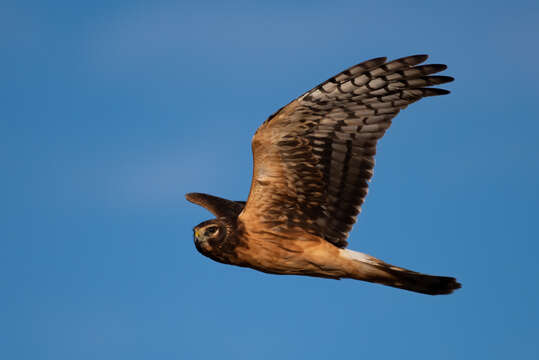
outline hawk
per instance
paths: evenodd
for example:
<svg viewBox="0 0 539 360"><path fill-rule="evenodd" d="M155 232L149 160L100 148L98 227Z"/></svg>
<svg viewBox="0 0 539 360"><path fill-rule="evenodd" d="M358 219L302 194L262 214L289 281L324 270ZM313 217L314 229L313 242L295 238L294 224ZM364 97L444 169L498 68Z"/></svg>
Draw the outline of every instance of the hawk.
<svg viewBox="0 0 539 360"><path fill-rule="evenodd" d="M372 177L377 143L400 110L425 97L449 94L447 90L428 87L453 81L453 77L432 75L446 69L446 65L439 64L419 65L427 59L428 55L414 55L387 62L385 57L368 60L343 71L297 98L270 116L257 130L252 140L254 167L250 192L246 202L229 200L201 193L186 193L186 199L209 210L217 218L200 223L194 229L194 240L197 251L218 262L255 269L266 273L289 275L301 275L334 279L349 278L371 282L431 295L448 294L462 286L452 277L427 275L391 265L369 255L346 248L348 235L355 222L368 191L368 183Z"/></svg>

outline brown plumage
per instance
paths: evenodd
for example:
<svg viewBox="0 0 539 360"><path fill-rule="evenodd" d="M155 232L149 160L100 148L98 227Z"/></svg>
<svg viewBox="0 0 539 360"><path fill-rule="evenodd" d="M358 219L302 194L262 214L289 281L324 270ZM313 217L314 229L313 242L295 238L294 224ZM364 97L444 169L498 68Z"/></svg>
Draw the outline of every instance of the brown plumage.
<svg viewBox="0 0 539 360"><path fill-rule="evenodd" d="M454 278L425 275L390 265L368 255L346 249L348 234L356 220L368 190L368 181L372 178L377 143L400 110L424 97L448 94L447 90L427 87L452 81L451 77L430 75L446 69L445 65L434 64L417 66L427 59L427 55L415 55L388 62L383 57L369 60L345 70L294 100L271 116L259 127L252 141L254 168L250 193L247 202L232 201L204 194L192 193L186 195L187 200L206 208L218 218L195 226L195 245L202 254L223 263L247 267L268 273L302 275L339 279L350 278L383 284L426 294L448 294L461 286Z"/></svg>

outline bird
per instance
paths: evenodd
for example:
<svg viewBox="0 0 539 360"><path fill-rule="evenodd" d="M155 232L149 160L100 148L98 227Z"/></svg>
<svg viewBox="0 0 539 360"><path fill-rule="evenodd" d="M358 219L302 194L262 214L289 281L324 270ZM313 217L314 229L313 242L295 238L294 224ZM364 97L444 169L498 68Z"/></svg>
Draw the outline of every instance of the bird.
<svg viewBox="0 0 539 360"><path fill-rule="evenodd" d="M377 144L391 124L392 120L401 110L425 97L445 95L450 91L430 86L452 82L454 77L435 75L448 67L442 64L420 65L427 60L428 55L413 55L390 61L385 57L370 59L344 70L295 99L268 117L256 131L252 139L253 176L247 201L234 201L203 193L189 193L184 196L188 201L203 207L217 217L203 222L193 228L195 248L203 255L221 263L254 269L268 274L295 275L334 279L350 278L430 295L449 294L462 286L454 277L428 275L392 265L367 254L347 248L347 238L361 210L373 172Z"/></svg>

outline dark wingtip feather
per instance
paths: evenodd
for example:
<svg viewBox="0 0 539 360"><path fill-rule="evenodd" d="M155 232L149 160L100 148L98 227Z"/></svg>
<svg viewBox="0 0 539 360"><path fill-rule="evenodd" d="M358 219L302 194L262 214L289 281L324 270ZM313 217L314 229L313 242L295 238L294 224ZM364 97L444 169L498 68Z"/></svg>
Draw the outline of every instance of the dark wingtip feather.
<svg viewBox="0 0 539 360"><path fill-rule="evenodd" d="M435 88L421 88L421 89L423 92L423 97L436 96L445 95L450 94L450 91L445 89Z"/></svg>
<svg viewBox="0 0 539 360"><path fill-rule="evenodd" d="M237 216L243 209L246 203L242 201L233 201L203 193L186 193L185 196L186 200L203 207L209 211L213 214L218 217L230 217Z"/></svg>
<svg viewBox="0 0 539 360"><path fill-rule="evenodd" d="M415 54L417 55L413 55L394 60L397 61L403 62L410 65L416 65L424 62L428 59L429 55L425 54Z"/></svg>
<svg viewBox="0 0 539 360"><path fill-rule="evenodd" d="M435 85L437 85L447 83L454 81L454 78L450 76L438 75L434 75L436 76L430 76L426 77L430 84Z"/></svg>
<svg viewBox="0 0 539 360"><path fill-rule="evenodd" d="M432 72L430 73L435 73L443 71L447 69L447 65L443 64L429 64L427 65L421 65L417 67L420 68L427 68L432 69Z"/></svg>
<svg viewBox="0 0 539 360"><path fill-rule="evenodd" d="M186 200L187 200L190 202L197 204L197 200L201 199L204 194L198 193L186 193L185 196Z"/></svg>

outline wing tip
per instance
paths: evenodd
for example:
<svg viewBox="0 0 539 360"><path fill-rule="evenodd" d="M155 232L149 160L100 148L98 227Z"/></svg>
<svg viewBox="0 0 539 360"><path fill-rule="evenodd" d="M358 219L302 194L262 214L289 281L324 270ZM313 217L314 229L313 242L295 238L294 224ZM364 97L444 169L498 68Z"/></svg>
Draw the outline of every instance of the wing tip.
<svg viewBox="0 0 539 360"><path fill-rule="evenodd" d="M449 67L445 64L428 64L424 66L431 66L429 67L434 68L436 73L439 72L446 70Z"/></svg>
<svg viewBox="0 0 539 360"><path fill-rule="evenodd" d="M200 198L201 193L190 192L192 193L187 193L184 195L186 200L192 203L196 203L195 201Z"/></svg>
<svg viewBox="0 0 539 360"><path fill-rule="evenodd" d="M452 92L446 89L436 88L421 88L421 89L424 93L423 92L423 97L439 96L443 95L447 95L451 93Z"/></svg>
<svg viewBox="0 0 539 360"><path fill-rule="evenodd" d="M429 55L425 54L415 54L417 55L412 55L404 57L399 58L392 61L390 62L392 63L401 62L399 63L404 63L410 66L414 66L424 62L429 58Z"/></svg>

